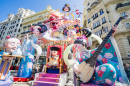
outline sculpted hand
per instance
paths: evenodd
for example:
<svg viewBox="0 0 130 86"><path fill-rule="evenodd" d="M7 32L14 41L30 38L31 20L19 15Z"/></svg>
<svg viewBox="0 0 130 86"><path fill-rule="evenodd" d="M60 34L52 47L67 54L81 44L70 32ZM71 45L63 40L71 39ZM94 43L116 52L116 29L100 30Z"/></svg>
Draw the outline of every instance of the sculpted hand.
<svg viewBox="0 0 130 86"><path fill-rule="evenodd" d="M78 69L78 65L76 64L74 64L73 68L75 72L75 73L80 74L80 71Z"/></svg>
<svg viewBox="0 0 130 86"><path fill-rule="evenodd" d="M113 38L114 36L117 31L117 26L114 27L113 25L112 30L114 30L114 32L112 34Z"/></svg>

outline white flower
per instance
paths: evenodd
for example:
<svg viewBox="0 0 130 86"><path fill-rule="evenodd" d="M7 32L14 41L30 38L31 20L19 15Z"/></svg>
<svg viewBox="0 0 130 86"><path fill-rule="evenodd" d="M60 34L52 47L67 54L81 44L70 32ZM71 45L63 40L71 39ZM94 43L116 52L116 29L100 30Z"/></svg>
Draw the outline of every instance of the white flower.
<svg viewBox="0 0 130 86"><path fill-rule="evenodd" d="M116 72L113 76L113 78L116 78Z"/></svg>
<svg viewBox="0 0 130 86"><path fill-rule="evenodd" d="M96 68L96 72L100 71L99 70L99 66L97 67Z"/></svg>
<svg viewBox="0 0 130 86"><path fill-rule="evenodd" d="M112 58L114 56L110 53L105 53L104 57L108 59Z"/></svg>
<svg viewBox="0 0 130 86"><path fill-rule="evenodd" d="M102 66L101 69L102 71L106 71L106 67L104 66Z"/></svg>
<svg viewBox="0 0 130 86"><path fill-rule="evenodd" d="M83 59L85 59L85 56L82 56Z"/></svg>
<svg viewBox="0 0 130 86"><path fill-rule="evenodd" d="M101 61L102 60L102 56L100 55L98 55L98 60Z"/></svg>
<svg viewBox="0 0 130 86"><path fill-rule="evenodd" d="M123 81L122 77L119 77L119 81L122 82L123 82Z"/></svg>

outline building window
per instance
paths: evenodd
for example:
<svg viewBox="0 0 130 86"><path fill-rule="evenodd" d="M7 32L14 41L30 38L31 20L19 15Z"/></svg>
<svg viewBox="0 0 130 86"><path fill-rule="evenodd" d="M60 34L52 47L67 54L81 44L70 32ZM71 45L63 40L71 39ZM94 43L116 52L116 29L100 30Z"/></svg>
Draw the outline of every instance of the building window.
<svg viewBox="0 0 130 86"><path fill-rule="evenodd" d="M17 31L20 32L20 29Z"/></svg>
<svg viewBox="0 0 130 86"><path fill-rule="evenodd" d="M16 32L18 30L16 29L13 31Z"/></svg>
<svg viewBox="0 0 130 86"><path fill-rule="evenodd" d="M130 27L130 22L126 23L125 22L126 27Z"/></svg>
<svg viewBox="0 0 130 86"><path fill-rule="evenodd" d="M100 20L96 21L98 22L93 23L93 29L94 29L100 26Z"/></svg>
<svg viewBox="0 0 130 86"><path fill-rule="evenodd" d="M100 36L101 35L102 35L102 29L98 31Z"/></svg>
<svg viewBox="0 0 130 86"><path fill-rule="evenodd" d="M98 36L98 33L97 32L93 33Z"/></svg>
<svg viewBox="0 0 130 86"><path fill-rule="evenodd" d="M88 20L88 24L91 22L90 17Z"/></svg>
<svg viewBox="0 0 130 86"><path fill-rule="evenodd" d="M5 27L4 25L3 30Z"/></svg>
<svg viewBox="0 0 130 86"><path fill-rule="evenodd" d="M18 34L17 37L19 36Z"/></svg>
<svg viewBox="0 0 130 86"><path fill-rule="evenodd" d="M106 20L104 16L102 19L102 24L106 23Z"/></svg>
<svg viewBox="0 0 130 86"><path fill-rule="evenodd" d="M3 38L2 36L1 41Z"/></svg>
<svg viewBox="0 0 130 86"><path fill-rule="evenodd" d="M130 46L130 36L127 37L129 44Z"/></svg>
<svg viewBox="0 0 130 86"><path fill-rule="evenodd" d="M105 33L109 31L108 26L103 29Z"/></svg>
<svg viewBox="0 0 130 86"><path fill-rule="evenodd" d="M93 18L93 20L97 18L98 17L98 13L94 14L92 18Z"/></svg>
<svg viewBox="0 0 130 86"><path fill-rule="evenodd" d="M20 27L22 27L22 24L20 24Z"/></svg>
<svg viewBox="0 0 130 86"><path fill-rule="evenodd" d="M102 8L100 11L100 15L102 15L104 12Z"/></svg>
<svg viewBox="0 0 130 86"><path fill-rule="evenodd" d="M90 2L89 4L89 1L87 6L89 6Z"/></svg>
<svg viewBox="0 0 130 86"><path fill-rule="evenodd" d="M124 16L128 13L124 12L120 14L122 15L120 16Z"/></svg>
<svg viewBox="0 0 130 86"><path fill-rule="evenodd" d="M20 20L21 19L18 19L18 23Z"/></svg>
<svg viewBox="0 0 130 86"><path fill-rule="evenodd" d="M18 24L15 26L18 27Z"/></svg>

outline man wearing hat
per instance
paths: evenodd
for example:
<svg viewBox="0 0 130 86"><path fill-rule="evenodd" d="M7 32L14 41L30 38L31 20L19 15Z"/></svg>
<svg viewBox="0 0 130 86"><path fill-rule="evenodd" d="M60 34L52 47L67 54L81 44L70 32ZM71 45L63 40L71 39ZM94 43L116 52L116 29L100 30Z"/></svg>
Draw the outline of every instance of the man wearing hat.
<svg viewBox="0 0 130 86"><path fill-rule="evenodd" d="M48 66L58 66L58 61L59 57L58 52L59 48L57 47L52 47L50 48L51 52L50 61L49 60Z"/></svg>

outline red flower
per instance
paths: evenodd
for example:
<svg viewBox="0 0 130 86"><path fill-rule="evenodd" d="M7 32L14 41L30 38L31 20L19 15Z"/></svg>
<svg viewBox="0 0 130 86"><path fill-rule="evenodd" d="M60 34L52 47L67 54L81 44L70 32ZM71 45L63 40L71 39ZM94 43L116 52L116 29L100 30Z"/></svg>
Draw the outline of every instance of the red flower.
<svg viewBox="0 0 130 86"><path fill-rule="evenodd" d="M112 72L113 72L113 70L109 70Z"/></svg>
<svg viewBox="0 0 130 86"><path fill-rule="evenodd" d="M105 73L104 72L100 70L99 72L98 70L98 76L101 77L103 77L101 76Z"/></svg>
<svg viewBox="0 0 130 86"><path fill-rule="evenodd" d="M110 45L112 44L108 43L106 45L105 43L105 48L108 49L112 46Z"/></svg>
<svg viewBox="0 0 130 86"><path fill-rule="evenodd" d="M115 57L117 57L116 52L114 52Z"/></svg>
<svg viewBox="0 0 130 86"><path fill-rule="evenodd" d="M93 54L94 54L95 50L94 50L90 53Z"/></svg>
<svg viewBox="0 0 130 86"><path fill-rule="evenodd" d="M109 61L105 58L102 59L103 64L107 63Z"/></svg>
<svg viewBox="0 0 130 86"><path fill-rule="evenodd" d="M80 57L79 62L82 62L83 60L83 58L81 58Z"/></svg>

